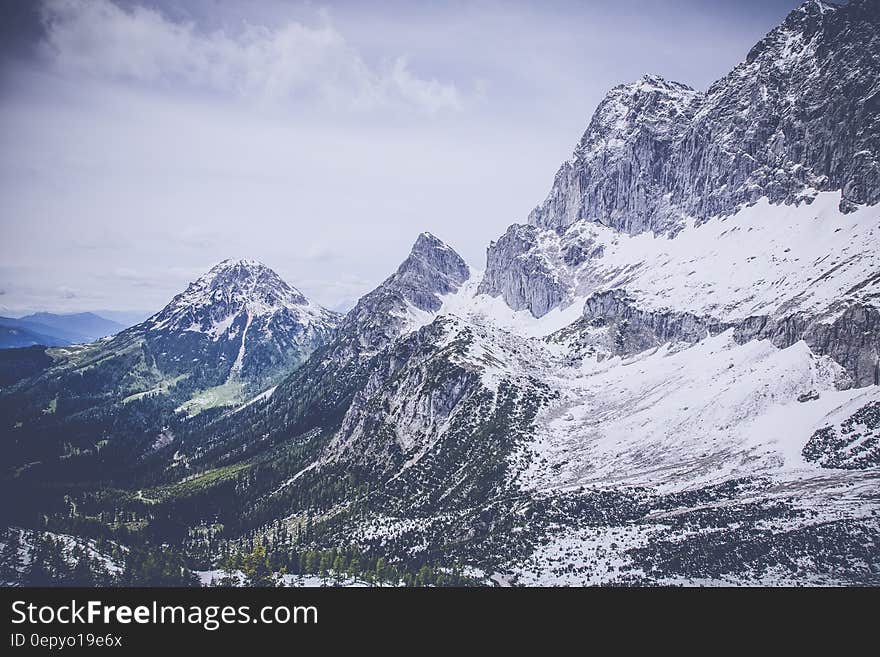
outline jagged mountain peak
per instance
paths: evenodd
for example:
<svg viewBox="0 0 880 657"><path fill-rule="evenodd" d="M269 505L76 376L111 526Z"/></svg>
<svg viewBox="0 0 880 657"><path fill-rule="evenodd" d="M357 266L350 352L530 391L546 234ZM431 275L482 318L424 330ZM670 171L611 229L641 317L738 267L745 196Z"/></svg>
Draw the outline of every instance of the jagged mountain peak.
<svg viewBox="0 0 880 657"><path fill-rule="evenodd" d="M427 231L419 234L412 247L410 253L410 257L417 256L431 258L448 253L457 254L452 248L442 240L433 234Z"/></svg>
<svg viewBox="0 0 880 657"><path fill-rule="evenodd" d="M430 232L425 231L420 233L413 245L412 252L423 251L437 249L445 250L450 248L447 244Z"/></svg>
<svg viewBox="0 0 880 657"><path fill-rule="evenodd" d="M225 269L235 267L253 268L255 269L268 268L263 263L255 259L243 258L226 258L213 267L211 269Z"/></svg>
<svg viewBox="0 0 880 657"><path fill-rule="evenodd" d="M635 80L628 83L622 83L612 88L608 95L634 95L640 93L645 93L658 92L672 95L677 94L686 94L693 93L695 90L687 84L667 79L659 74L646 74Z"/></svg>
<svg viewBox="0 0 880 657"><path fill-rule="evenodd" d="M408 256L401 264L398 269L398 273L402 273L410 269L417 263L422 263L443 273L460 279L459 283L466 279L469 274L468 266L458 253L441 239L428 232L422 232L417 238Z"/></svg>
<svg viewBox="0 0 880 657"><path fill-rule="evenodd" d="M314 304L297 289L282 279L275 271L255 260L227 259L217 264L189 285L185 291L178 295L161 311L147 321L151 330L173 330L208 331L237 314L244 313L250 316L260 316L271 315L283 310L292 311L306 319L310 316L317 318L331 313Z"/></svg>
<svg viewBox="0 0 880 657"><path fill-rule="evenodd" d="M212 267L200 278L204 277L226 273L235 273L242 276L246 276L264 273L270 275L278 276L273 270L258 260L243 258L228 258L221 261Z"/></svg>
<svg viewBox="0 0 880 657"><path fill-rule="evenodd" d="M226 259L214 266L209 271L194 282L190 287L205 288L235 287L245 289L251 298L256 298L267 295L276 297L294 305L304 305L309 303L308 299L298 290L284 280L273 270L261 262L250 259Z"/></svg>
<svg viewBox="0 0 880 657"><path fill-rule="evenodd" d="M803 4L791 11L782 24L782 26L789 26L794 22L816 17L822 18L829 13L843 8L871 4L871 0L867 1L861 0L854 0L848 3L831 2L823 0L806 0Z"/></svg>
<svg viewBox="0 0 880 657"><path fill-rule="evenodd" d="M470 268L457 252L440 239L428 232L423 232L418 236L408 257L403 261L394 275L385 284L391 284L402 292L404 297L418 309L432 312L438 310L441 304L438 296L456 291L470 276Z"/></svg>
<svg viewBox="0 0 880 657"><path fill-rule="evenodd" d="M812 0L793 11L750 50L745 60L702 93L654 74L612 89L599 105L572 157L559 168L548 198L529 214L528 224L560 231L581 220L599 223L630 234L649 232L675 234L690 221L702 222L717 216L728 216L766 196L773 203L799 204L814 199L816 191L841 191L841 211L852 212L859 205L880 202L880 112L876 101L880 76L880 1L856 0L844 6Z"/></svg>
<svg viewBox="0 0 880 657"><path fill-rule="evenodd" d="M142 334L172 359L174 369L184 362L179 353L184 343L191 344L185 351L202 363L212 362L219 377L254 378L264 377L299 363L314 349L327 341L340 321L340 316L316 304L263 263L249 259L227 259L217 264L193 282L161 311L129 331L138 334Z"/></svg>
<svg viewBox="0 0 880 657"><path fill-rule="evenodd" d="M763 38L751 48L744 61L738 68L746 66L762 59L780 69L787 69L806 56L811 58L815 56L815 39L822 36L831 14L844 7L814 0L809 1L790 12L783 22L774 28Z"/></svg>
<svg viewBox="0 0 880 657"><path fill-rule="evenodd" d="M365 354L373 354L404 333L422 324L442 307L444 295L457 292L470 277L470 269L461 256L451 247L431 233L424 232L418 236L410 252L394 273L373 290L361 298L356 305L346 316L339 330L338 343L357 346L355 351Z"/></svg>
<svg viewBox="0 0 880 657"><path fill-rule="evenodd" d="M692 114L689 110L703 94L683 83L667 80L661 76L648 74L633 82L619 85L611 89L598 106L586 131L577 146L569 165L589 158L599 150L605 159L625 152L627 144L631 143L638 133L649 133L655 137L664 137L666 133L680 129L684 121Z"/></svg>

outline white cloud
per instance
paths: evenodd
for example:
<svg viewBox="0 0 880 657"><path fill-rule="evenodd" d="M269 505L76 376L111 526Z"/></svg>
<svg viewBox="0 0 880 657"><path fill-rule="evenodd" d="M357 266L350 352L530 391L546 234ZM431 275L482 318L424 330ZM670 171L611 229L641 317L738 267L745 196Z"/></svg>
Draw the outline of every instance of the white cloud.
<svg viewBox="0 0 880 657"><path fill-rule="evenodd" d="M399 56L381 66L371 67L325 17L319 27L291 21L274 28L247 24L237 35L221 31L202 33L194 24L173 22L155 10L140 6L125 9L108 0L46 0L41 11L46 31L44 51L57 70L65 74L81 74L100 79L124 80L156 85L184 86L196 89L234 95L263 103L292 102L339 110L370 110L388 108L409 108L431 113L462 109L462 97L454 84L419 77L409 69L405 57Z"/></svg>

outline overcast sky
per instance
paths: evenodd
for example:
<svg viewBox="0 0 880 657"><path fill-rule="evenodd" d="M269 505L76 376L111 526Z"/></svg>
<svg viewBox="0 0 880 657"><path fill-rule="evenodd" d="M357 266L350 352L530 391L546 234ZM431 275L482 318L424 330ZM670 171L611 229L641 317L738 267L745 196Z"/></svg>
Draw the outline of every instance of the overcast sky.
<svg viewBox="0 0 880 657"><path fill-rule="evenodd" d="M597 103L610 87L653 72L703 89L734 66L798 2L758 0L601 0L577 2L332 2L171 0L3 0L0 14L0 312L159 309L191 280L225 257L258 258L319 303L336 308L346 307L396 269L420 231L434 232L481 270L487 244L544 199L555 172L582 134Z"/></svg>

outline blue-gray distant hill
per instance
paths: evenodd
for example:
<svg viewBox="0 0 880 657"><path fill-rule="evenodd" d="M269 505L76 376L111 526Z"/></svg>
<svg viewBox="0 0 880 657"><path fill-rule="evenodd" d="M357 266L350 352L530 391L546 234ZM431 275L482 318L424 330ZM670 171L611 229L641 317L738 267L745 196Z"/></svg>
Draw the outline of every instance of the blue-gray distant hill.
<svg viewBox="0 0 880 657"><path fill-rule="evenodd" d="M59 314L40 312L20 318L0 317L0 348L15 348L35 345L56 346L93 342L102 337L115 334L124 329L124 325L89 312L70 314Z"/></svg>

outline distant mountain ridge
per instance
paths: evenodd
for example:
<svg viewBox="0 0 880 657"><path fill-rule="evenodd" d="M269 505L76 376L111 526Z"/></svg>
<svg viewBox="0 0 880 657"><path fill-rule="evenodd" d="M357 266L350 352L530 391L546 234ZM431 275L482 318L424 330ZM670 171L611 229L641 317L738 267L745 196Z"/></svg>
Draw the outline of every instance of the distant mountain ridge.
<svg viewBox="0 0 880 657"><path fill-rule="evenodd" d="M25 327L10 318L0 318L0 349L13 349L40 345L50 347L67 345L72 344L67 340L54 335L48 335L33 328Z"/></svg>
<svg viewBox="0 0 880 657"><path fill-rule="evenodd" d="M115 334L126 328L124 325L90 312L63 314L44 312L38 312L18 318L0 317L0 348L8 348L37 345L52 346L62 346L89 343L101 338Z"/></svg>
<svg viewBox="0 0 880 657"><path fill-rule="evenodd" d="M124 325L91 312L64 314L59 314L47 312L39 312L19 318L23 321L31 322L50 327L62 334L71 334L90 342L117 333L127 327Z"/></svg>

